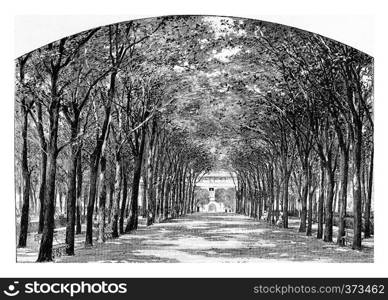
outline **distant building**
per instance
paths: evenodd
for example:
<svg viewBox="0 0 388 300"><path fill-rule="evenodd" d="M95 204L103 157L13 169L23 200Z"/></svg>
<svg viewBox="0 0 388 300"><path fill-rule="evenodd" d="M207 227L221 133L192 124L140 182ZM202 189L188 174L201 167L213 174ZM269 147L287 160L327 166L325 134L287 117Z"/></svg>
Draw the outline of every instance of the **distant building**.
<svg viewBox="0 0 388 300"><path fill-rule="evenodd" d="M232 209L230 207L226 207L224 203L215 201L215 191L217 188L221 188L225 189L230 188L235 188L236 176L235 174L222 170L218 171L215 171L205 175L202 178L196 185L198 188L208 189L209 193L209 202L206 204L202 204L197 207L197 211L202 212L232 212Z"/></svg>

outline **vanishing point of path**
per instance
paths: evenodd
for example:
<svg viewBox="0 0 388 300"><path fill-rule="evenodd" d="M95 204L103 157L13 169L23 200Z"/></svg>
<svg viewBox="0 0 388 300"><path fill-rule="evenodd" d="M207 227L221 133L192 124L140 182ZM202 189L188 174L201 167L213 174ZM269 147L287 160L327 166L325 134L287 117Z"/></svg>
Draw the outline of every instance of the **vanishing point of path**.
<svg viewBox="0 0 388 300"><path fill-rule="evenodd" d="M373 262L373 248L366 248L361 251L354 251L347 247L339 247L333 243L325 243L314 236L308 237L298 232L294 226L290 229L283 229L269 226L262 221L255 221L244 216L234 214L218 213L196 213L181 218L153 225L148 227L142 226L134 233L121 236L117 239L109 240L104 244L97 245L90 249L80 248L76 250L76 255L71 257L63 256L56 261L61 262L137 262L141 263L170 262L246 262L281 261L332 262Z"/></svg>

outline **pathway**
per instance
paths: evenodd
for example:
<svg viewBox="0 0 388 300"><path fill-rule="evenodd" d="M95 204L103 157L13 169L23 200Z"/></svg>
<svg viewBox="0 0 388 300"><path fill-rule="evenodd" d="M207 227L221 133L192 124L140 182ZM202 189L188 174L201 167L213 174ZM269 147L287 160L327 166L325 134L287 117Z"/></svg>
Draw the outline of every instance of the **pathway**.
<svg viewBox="0 0 388 300"><path fill-rule="evenodd" d="M134 262L138 263L171 262L242 262L287 261L326 262L373 262L373 240L364 241L366 246L362 251L355 251L348 247L339 247L333 243L326 243L313 237L308 237L296 231L297 223L290 220L291 229L283 229L269 226L262 221L256 221L241 215L221 213L198 213L178 219L153 225L148 227L142 226L135 232L96 246L90 249L78 248L74 257L59 257L58 262Z"/></svg>

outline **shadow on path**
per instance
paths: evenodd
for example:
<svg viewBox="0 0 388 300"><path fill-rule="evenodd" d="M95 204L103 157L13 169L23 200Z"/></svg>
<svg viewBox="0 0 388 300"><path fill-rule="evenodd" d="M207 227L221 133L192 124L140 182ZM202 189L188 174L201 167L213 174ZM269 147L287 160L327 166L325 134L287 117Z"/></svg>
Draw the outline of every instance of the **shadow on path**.
<svg viewBox="0 0 388 300"><path fill-rule="evenodd" d="M373 262L373 242L371 247L367 247L360 251L354 251L348 247L339 247L333 243L326 243L313 237L308 237L294 229L282 229L275 227L271 227L262 221L255 221L244 216L234 214L218 213L198 213L155 225L149 227L141 226L136 232L108 241L104 244L100 244L90 249L77 249L75 257L60 257L57 262L136 262L140 263L171 262L252 262L275 261L338 262Z"/></svg>

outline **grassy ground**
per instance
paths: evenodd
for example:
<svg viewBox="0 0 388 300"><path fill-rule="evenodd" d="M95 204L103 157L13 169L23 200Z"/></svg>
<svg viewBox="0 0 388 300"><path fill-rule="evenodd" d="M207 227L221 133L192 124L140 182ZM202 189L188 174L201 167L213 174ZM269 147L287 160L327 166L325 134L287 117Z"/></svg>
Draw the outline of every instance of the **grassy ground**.
<svg viewBox="0 0 388 300"><path fill-rule="evenodd" d="M283 229L269 226L264 221L255 221L240 215L220 213L197 213L192 215L147 227L143 225L135 232L96 246L90 249L83 249L84 234L77 236L76 245L76 255L72 257L64 256L57 259L58 262L133 262L137 263L158 262L261 262L266 261L327 262L373 262L373 239L363 240L364 247L362 251L355 251L348 247L340 247L332 243L326 243L315 238L315 232L311 238L297 232L298 220L290 219L290 229ZM18 262L36 261L37 253L37 247L32 247L18 250ZM63 237L58 233L58 240Z"/></svg>

